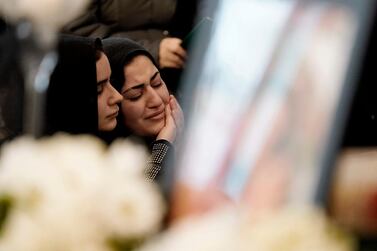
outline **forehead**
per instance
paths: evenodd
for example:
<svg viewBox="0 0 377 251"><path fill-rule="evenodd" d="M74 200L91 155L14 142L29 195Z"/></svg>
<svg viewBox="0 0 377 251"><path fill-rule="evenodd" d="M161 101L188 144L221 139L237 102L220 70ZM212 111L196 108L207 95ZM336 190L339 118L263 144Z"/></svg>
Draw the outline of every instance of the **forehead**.
<svg viewBox="0 0 377 251"><path fill-rule="evenodd" d="M148 57L144 55L139 55L135 57L124 67L125 80L126 79L125 85L135 83L148 83L150 79L158 69L156 67Z"/></svg>

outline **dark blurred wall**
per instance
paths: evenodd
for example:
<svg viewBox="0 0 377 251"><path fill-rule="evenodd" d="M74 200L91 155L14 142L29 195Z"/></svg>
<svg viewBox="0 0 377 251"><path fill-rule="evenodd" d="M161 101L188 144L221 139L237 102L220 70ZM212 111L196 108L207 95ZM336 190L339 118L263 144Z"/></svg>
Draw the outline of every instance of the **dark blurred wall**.
<svg viewBox="0 0 377 251"><path fill-rule="evenodd" d="M377 146L377 83L375 82L377 70L376 64L377 62L376 58L377 42L377 19L375 16L365 56L362 67L361 75L356 87L354 99L352 103L351 109L346 126L345 133L343 139L343 146L347 147L348 146Z"/></svg>
<svg viewBox="0 0 377 251"><path fill-rule="evenodd" d="M0 144L18 135L22 132L23 88L23 78L21 72L19 56L19 50L14 28L6 23L3 19L0 19Z"/></svg>

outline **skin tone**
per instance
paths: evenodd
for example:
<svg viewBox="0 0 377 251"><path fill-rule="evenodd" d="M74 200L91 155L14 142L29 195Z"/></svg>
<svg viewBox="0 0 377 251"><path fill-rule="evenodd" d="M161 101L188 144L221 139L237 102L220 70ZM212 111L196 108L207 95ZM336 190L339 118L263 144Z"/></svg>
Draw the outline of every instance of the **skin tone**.
<svg viewBox="0 0 377 251"><path fill-rule="evenodd" d="M173 142L183 126L183 113L177 101L173 96L169 94L168 90L164 82L161 78L159 71L149 58L143 55L138 55L128 64L124 68L125 82L122 88L121 93L124 99L121 104L121 109L123 113L125 125L129 128L137 135L141 136L156 137L156 139L164 139Z"/></svg>
<svg viewBox="0 0 377 251"><path fill-rule="evenodd" d="M116 126L117 122L116 118L118 114L119 109L118 104L122 101L123 97L119 93L110 83L111 70L109 62L107 56L103 53L101 53L101 57L96 63L97 78L98 110L98 127L100 131L109 131L113 130Z"/></svg>
<svg viewBox="0 0 377 251"><path fill-rule="evenodd" d="M161 68L175 68L179 69L184 68L185 63L187 55L186 51L181 46L182 40L178 38L165 38L161 40L159 50L159 64Z"/></svg>

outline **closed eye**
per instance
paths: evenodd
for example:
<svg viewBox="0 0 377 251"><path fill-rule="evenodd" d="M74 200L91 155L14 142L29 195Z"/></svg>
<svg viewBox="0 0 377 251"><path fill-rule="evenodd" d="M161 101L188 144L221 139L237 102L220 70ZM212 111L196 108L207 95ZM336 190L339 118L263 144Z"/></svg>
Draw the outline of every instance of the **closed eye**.
<svg viewBox="0 0 377 251"><path fill-rule="evenodd" d="M139 89L134 89L128 90L128 91L123 93L123 97L128 100L135 101L139 99L143 94L143 88L137 88Z"/></svg>
<svg viewBox="0 0 377 251"><path fill-rule="evenodd" d="M152 83L151 85L152 87L157 88L161 86L162 84L162 82L158 82L156 83Z"/></svg>
<svg viewBox="0 0 377 251"><path fill-rule="evenodd" d="M122 96L126 99L131 101L135 101L137 100L143 95L144 91L144 90L148 84L142 83L138 84L136 84L136 85L122 92ZM150 79L150 86L153 88L158 88L164 84L160 76L160 74L157 70Z"/></svg>
<svg viewBox="0 0 377 251"><path fill-rule="evenodd" d="M142 95L140 95L138 96L125 98L128 100L132 101L136 101L140 98L141 98Z"/></svg>

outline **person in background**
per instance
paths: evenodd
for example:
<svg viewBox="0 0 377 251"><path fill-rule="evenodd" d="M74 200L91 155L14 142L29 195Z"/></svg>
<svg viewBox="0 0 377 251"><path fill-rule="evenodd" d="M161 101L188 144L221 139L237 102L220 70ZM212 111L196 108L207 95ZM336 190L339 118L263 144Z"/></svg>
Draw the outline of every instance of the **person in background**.
<svg viewBox="0 0 377 251"><path fill-rule="evenodd" d="M181 72L184 67L187 56L187 51L181 46L182 40L190 31L193 26L197 10L197 0L190 1L184 0L92 0L88 9L83 15L69 23L63 28L62 32L77 35L103 38L112 37L125 37L135 41L144 47L151 53L170 89L175 92L180 76Z"/></svg>
<svg viewBox="0 0 377 251"><path fill-rule="evenodd" d="M59 55L59 60L56 67L52 73L46 99L46 134L51 134L60 131L76 134L89 134L100 136L101 132L113 130L116 126L119 107L122 97L113 87L110 82L111 70L108 59L102 50L102 44L100 39L95 39L72 36L61 36L58 47Z"/></svg>
<svg viewBox="0 0 377 251"><path fill-rule="evenodd" d="M123 97L121 104L121 112L118 118L118 123L117 134L125 136L135 135L154 142L153 147L163 149L163 154L153 156L146 171L147 176L151 179L164 179L160 168L166 165L169 158L164 158L164 156L172 156L173 149L172 145L182 130L184 121L183 113L176 99L170 94L162 78L152 55L140 45L126 38L109 38L103 40L104 48L105 52L109 58L110 63L113 73L111 79L113 85L119 91Z"/></svg>

